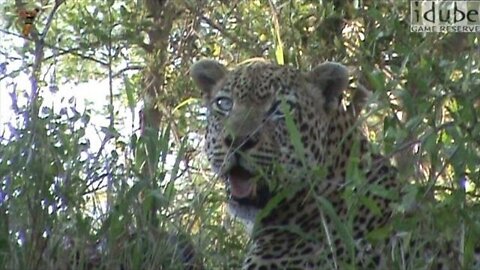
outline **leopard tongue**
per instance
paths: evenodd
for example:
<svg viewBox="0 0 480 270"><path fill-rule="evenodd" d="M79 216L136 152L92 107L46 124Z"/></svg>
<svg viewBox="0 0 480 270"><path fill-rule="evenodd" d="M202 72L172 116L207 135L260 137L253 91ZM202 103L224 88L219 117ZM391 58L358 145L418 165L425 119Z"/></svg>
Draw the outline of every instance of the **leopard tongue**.
<svg viewBox="0 0 480 270"><path fill-rule="evenodd" d="M230 189L231 195L235 198L241 199L247 197L251 194L253 189L253 185L251 179L251 174L247 171L243 169L239 168L241 169L234 168L229 174Z"/></svg>

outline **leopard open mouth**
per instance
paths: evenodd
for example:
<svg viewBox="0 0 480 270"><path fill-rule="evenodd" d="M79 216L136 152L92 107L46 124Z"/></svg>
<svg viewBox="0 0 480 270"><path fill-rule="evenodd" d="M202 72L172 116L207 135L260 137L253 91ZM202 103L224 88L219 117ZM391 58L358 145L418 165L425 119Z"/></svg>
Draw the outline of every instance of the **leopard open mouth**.
<svg viewBox="0 0 480 270"><path fill-rule="evenodd" d="M253 180L254 175L247 170L242 167L237 165L233 167L228 171L226 175L230 185L230 193L232 197L236 199L240 199L248 197L254 193L254 186L255 184Z"/></svg>
<svg viewBox="0 0 480 270"><path fill-rule="evenodd" d="M263 208L271 197L267 186L262 184L257 181L255 174L242 167L243 166L236 165L229 170L226 174L227 179L229 184L229 188L231 199L235 201L241 205L249 205L254 206L259 208Z"/></svg>

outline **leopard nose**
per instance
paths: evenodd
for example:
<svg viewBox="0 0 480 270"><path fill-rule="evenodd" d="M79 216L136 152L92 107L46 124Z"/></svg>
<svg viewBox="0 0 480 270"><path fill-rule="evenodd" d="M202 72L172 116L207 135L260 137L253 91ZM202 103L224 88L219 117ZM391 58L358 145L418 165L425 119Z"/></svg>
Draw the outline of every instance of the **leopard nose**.
<svg viewBox="0 0 480 270"><path fill-rule="evenodd" d="M237 149L243 151L249 150L256 146L258 142L259 141L251 136L239 137L233 137L229 135L227 135L224 140L225 145L228 147L236 148Z"/></svg>

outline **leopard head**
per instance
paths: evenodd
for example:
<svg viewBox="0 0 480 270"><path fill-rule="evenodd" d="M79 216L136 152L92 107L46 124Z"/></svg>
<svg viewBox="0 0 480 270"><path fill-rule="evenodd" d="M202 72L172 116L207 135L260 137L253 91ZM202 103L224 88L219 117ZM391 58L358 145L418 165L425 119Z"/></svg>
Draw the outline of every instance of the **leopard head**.
<svg viewBox="0 0 480 270"><path fill-rule="evenodd" d="M331 122L339 122L338 116L342 108L340 100L343 92L348 87L348 73L345 66L332 62L323 63L308 72L303 72L291 67L277 65L260 61L242 65L232 70L213 60L201 60L191 67L190 73L195 83L202 93L204 103L208 111L205 150L212 168L226 183L230 207L238 215L252 215L244 218L253 219L257 211L263 208L275 195L305 180L305 169L309 170L317 166L325 165L325 160L335 155L335 146L332 137L341 137L341 131L331 127Z"/></svg>

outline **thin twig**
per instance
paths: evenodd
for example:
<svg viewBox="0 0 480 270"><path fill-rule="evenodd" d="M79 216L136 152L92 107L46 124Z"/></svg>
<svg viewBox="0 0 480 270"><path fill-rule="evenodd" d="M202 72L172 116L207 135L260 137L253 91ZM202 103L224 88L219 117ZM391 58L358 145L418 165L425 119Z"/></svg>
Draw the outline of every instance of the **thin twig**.
<svg viewBox="0 0 480 270"><path fill-rule="evenodd" d="M138 65L134 65L132 66L128 66L121 69L113 74L112 77L115 78L121 75L125 72L131 70L142 70L146 67L144 66Z"/></svg>
<svg viewBox="0 0 480 270"><path fill-rule="evenodd" d="M114 104L113 81L113 69L112 71L113 59L117 56L111 53L115 50L114 49L112 38L112 31L116 24L111 24L108 34L108 44L107 42L108 50L108 71L109 93L109 104L108 109L110 121L109 125L109 129L113 130L115 125ZM107 200L106 202L107 204L106 208L108 212L111 208L113 201L113 179L110 174L107 178ZM111 9L109 7L108 12L108 22L110 23L112 17L111 13ZM117 53L121 50L116 50Z"/></svg>

